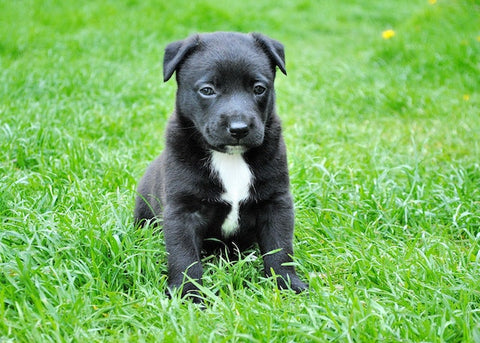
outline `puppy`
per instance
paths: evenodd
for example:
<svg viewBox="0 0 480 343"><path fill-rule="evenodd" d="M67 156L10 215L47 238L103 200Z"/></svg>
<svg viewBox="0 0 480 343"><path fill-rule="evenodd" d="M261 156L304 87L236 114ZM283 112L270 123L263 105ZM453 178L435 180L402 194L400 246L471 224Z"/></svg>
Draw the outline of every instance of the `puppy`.
<svg viewBox="0 0 480 343"><path fill-rule="evenodd" d="M168 81L176 71L177 90L175 110L170 119L166 131L166 146L164 151L147 169L139 184L134 217L139 226L146 221L163 219L163 227L168 259L168 281L170 289L181 289L183 295L199 292L194 283L201 284L202 271L201 252L210 254L220 248L241 251L258 243L263 259L266 276L276 275L279 288L290 288L299 293L308 286L299 279L292 264L294 220L293 204L290 189L286 153L280 122L275 109L274 81L277 67L286 75L283 44L258 33L247 34L223 32L194 35L184 40L171 43L166 48L164 58L164 81Z"/></svg>

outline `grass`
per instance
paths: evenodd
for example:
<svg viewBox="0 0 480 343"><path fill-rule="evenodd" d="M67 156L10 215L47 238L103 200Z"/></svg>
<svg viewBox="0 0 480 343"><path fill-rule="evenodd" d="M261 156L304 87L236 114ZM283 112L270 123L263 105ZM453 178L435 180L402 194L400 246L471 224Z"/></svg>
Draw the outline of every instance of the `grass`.
<svg viewBox="0 0 480 343"><path fill-rule="evenodd" d="M134 1L21 1L0 1L0 291L0 341L5 342L139 342L152 341L353 342L476 342L480 341L480 68L480 7L476 1L310 1L174 2ZM205 309L166 297L166 257L161 230L134 230L132 215L136 184L149 162L162 150L165 121L174 106L175 84L161 82L162 53L166 44L194 32L218 30L261 31L285 43L289 77L277 76L277 107L284 124L296 210L296 261L299 274L312 285L309 293L300 295L277 291L272 280L263 277L258 252L252 251L235 264L218 258L206 258L205 292L207 296ZM394 30L391 39L382 39L383 30Z"/></svg>

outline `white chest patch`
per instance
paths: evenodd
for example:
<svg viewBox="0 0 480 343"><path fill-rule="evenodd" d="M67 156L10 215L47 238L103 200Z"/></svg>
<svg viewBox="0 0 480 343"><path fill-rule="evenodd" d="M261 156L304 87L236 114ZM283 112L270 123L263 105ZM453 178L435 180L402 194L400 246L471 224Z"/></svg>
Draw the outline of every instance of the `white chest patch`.
<svg viewBox="0 0 480 343"><path fill-rule="evenodd" d="M225 237L232 235L238 229L239 223L239 213L240 203L249 197L249 190L252 183L253 177L249 167L243 158L241 154L230 154L212 151L211 162L212 168L217 174L220 179L225 190L221 197L223 200L231 205L231 210L222 225L222 232Z"/></svg>

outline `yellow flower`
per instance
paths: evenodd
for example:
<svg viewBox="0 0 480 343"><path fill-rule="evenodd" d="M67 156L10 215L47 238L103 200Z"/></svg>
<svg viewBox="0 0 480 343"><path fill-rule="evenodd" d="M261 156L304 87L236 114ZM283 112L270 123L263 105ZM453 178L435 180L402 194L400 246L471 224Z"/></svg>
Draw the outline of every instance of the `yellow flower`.
<svg viewBox="0 0 480 343"><path fill-rule="evenodd" d="M382 32L382 38L388 40L386 39L390 39L395 36L395 31L391 29L387 30L386 30Z"/></svg>
<svg viewBox="0 0 480 343"><path fill-rule="evenodd" d="M432 5L436 4L437 0L429 0L429 3Z"/></svg>
<svg viewBox="0 0 480 343"><path fill-rule="evenodd" d="M470 95L468 94L464 94L463 97L464 102L465 101L469 101L470 99Z"/></svg>

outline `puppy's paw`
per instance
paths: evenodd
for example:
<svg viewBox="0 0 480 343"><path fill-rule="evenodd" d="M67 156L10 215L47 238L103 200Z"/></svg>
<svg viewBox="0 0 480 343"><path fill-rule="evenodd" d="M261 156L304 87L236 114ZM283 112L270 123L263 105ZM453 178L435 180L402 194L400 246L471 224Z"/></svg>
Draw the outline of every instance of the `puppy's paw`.
<svg viewBox="0 0 480 343"><path fill-rule="evenodd" d="M297 277L296 280L291 280L290 288L297 293L300 293L308 290L309 287L308 284L307 284L302 281Z"/></svg>
<svg viewBox="0 0 480 343"><path fill-rule="evenodd" d="M179 297L183 300L190 301L196 304L203 304L204 300L200 291L194 284L188 282L179 286L171 285L170 284L166 291L167 296L171 299L174 297Z"/></svg>
<svg viewBox="0 0 480 343"><path fill-rule="evenodd" d="M300 279L297 275L293 274L289 274L285 277L281 277L281 276L277 278L277 284L279 289L289 289L295 291L296 293L300 293L305 291L308 290L308 284L307 284L300 280Z"/></svg>

